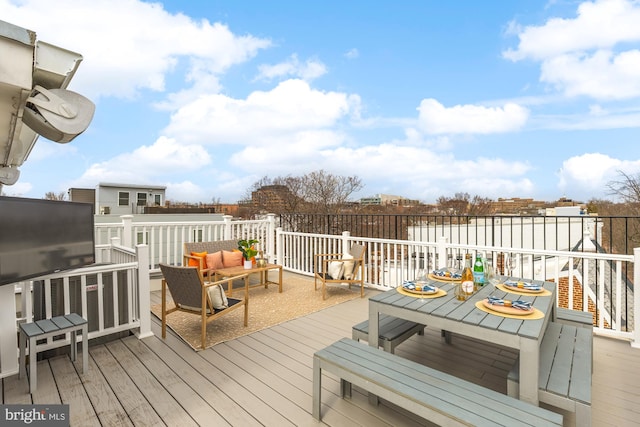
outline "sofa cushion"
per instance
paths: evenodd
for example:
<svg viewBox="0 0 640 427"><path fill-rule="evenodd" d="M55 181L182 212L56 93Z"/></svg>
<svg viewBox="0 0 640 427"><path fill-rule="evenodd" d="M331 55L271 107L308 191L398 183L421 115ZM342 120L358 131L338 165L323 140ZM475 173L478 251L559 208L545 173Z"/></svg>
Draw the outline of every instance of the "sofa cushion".
<svg viewBox="0 0 640 427"><path fill-rule="evenodd" d="M219 269L224 268L223 257L222 251L218 251L213 253L209 254L206 255L206 265L208 269L214 270L214 271Z"/></svg>
<svg viewBox="0 0 640 427"><path fill-rule="evenodd" d="M243 259L242 252L238 251L223 251L223 264L225 268L233 267L238 266L243 266Z"/></svg>
<svg viewBox="0 0 640 427"><path fill-rule="evenodd" d="M204 252L191 252L190 254L191 256L196 257L203 258L202 267L206 266L206 259L207 253L206 251ZM200 267L200 263L196 259L190 258L188 260L188 266L191 266Z"/></svg>

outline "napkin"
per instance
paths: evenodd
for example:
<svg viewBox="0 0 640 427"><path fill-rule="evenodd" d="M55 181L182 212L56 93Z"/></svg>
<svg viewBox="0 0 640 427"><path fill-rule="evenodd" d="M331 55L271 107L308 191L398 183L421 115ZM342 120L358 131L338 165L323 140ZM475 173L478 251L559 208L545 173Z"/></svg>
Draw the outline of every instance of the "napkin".
<svg viewBox="0 0 640 427"><path fill-rule="evenodd" d="M445 269L441 269L437 270L433 270L432 273L434 276L450 278L454 279L458 279L461 278L461 273ZM447 272L451 274L448 276L446 275Z"/></svg>
<svg viewBox="0 0 640 427"><path fill-rule="evenodd" d="M522 289L534 291L538 291L542 289L542 286L526 282L518 281L505 281L505 286L516 288L520 288Z"/></svg>
<svg viewBox="0 0 640 427"><path fill-rule="evenodd" d="M411 281L404 281L402 286L404 287L402 288L409 290L414 291L416 290L416 286L415 282ZM433 286L424 283L420 286L422 286L422 292L435 292L436 288Z"/></svg>
<svg viewBox="0 0 640 427"><path fill-rule="evenodd" d="M519 300L513 301L504 300L496 297L489 296L487 299L490 304L495 305L508 306L509 302L511 307L523 310L531 310L531 302L523 301Z"/></svg>

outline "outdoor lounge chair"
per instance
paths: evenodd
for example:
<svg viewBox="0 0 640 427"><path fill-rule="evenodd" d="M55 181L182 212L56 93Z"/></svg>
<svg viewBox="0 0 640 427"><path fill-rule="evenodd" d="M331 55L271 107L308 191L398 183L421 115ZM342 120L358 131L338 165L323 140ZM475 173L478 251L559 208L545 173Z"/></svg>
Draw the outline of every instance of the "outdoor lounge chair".
<svg viewBox="0 0 640 427"><path fill-rule="evenodd" d="M159 264L163 275L162 286L162 337L166 339L166 319L168 314L177 311L181 311L201 316L201 347L205 349L206 339L206 326L207 322L218 318L239 308L244 307L244 326L248 326L248 308L249 286L246 274L227 278L213 282L205 282L202 274L197 267L182 267ZM245 278L244 299L227 298L227 308L215 308L216 303L212 299L210 289L219 284L221 290L222 284L238 278ZM167 287L171 294L175 307L167 308Z"/></svg>
<svg viewBox="0 0 640 427"><path fill-rule="evenodd" d="M314 286L317 291L319 280L322 285L322 294L323 300L327 298L326 293L326 288L327 284L336 284L347 283L350 289L352 284L359 284L361 293L361 297L364 297L364 258L366 250L365 245L353 244L349 251L349 255L353 257L352 259L342 254L335 253L331 254L316 254L314 267L315 275Z"/></svg>

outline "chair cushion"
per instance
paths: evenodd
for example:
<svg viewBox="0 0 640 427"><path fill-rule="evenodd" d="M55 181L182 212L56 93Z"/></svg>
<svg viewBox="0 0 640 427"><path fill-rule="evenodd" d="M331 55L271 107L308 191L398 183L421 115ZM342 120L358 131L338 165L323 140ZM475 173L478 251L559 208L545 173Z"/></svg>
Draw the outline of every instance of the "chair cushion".
<svg viewBox="0 0 640 427"><path fill-rule="evenodd" d="M344 267L344 271L343 272L344 278L348 280L352 280L354 277L354 275L355 261L344 261L343 263ZM346 253L344 254L343 255L343 260L353 259L354 258L351 254L347 253Z"/></svg>
<svg viewBox="0 0 640 427"><path fill-rule="evenodd" d="M216 270L224 267L223 260L223 256L222 251L217 251L217 252L209 254L206 255L206 265L208 269Z"/></svg>
<svg viewBox="0 0 640 427"><path fill-rule="evenodd" d="M223 264L225 268L243 265L243 257L242 252L238 251L223 251Z"/></svg>
<svg viewBox="0 0 640 427"><path fill-rule="evenodd" d="M206 260L207 252L205 251L203 252L191 252L190 255L196 257L203 258L203 266L206 266ZM190 258L188 260L188 266L191 266L200 267L199 261L194 259Z"/></svg>
<svg viewBox="0 0 640 427"><path fill-rule="evenodd" d="M227 297L223 288L219 285L214 285L206 289L208 290L209 297L215 310L225 309L229 307L229 303Z"/></svg>
<svg viewBox="0 0 640 427"><path fill-rule="evenodd" d="M330 261L328 264L327 271L328 269L327 274L333 279L337 280L343 278L344 264L342 261Z"/></svg>

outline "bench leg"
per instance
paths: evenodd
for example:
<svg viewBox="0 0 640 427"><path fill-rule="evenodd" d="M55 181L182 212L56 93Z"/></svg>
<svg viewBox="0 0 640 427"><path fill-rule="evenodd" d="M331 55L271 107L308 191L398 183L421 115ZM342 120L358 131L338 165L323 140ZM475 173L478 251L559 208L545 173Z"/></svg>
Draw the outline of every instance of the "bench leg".
<svg viewBox="0 0 640 427"><path fill-rule="evenodd" d="M351 383L343 379L340 380L341 390L341 397L344 398L346 397L351 398L352 396L352 387Z"/></svg>
<svg viewBox="0 0 640 427"><path fill-rule="evenodd" d="M89 353L88 346L88 325L89 324L85 323L82 328L82 347L83 369L83 373L89 372L88 371L88 357Z"/></svg>
<svg viewBox="0 0 640 427"><path fill-rule="evenodd" d="M73 329L70 333L70 356L72 361L75 362L77 358L77 345L78 347L77 340L77 330Z"/></svg>
<svg viewBox="0 0 640 427"><path fill-rule="evenodd" d="M318 358L314 356L313 363L313 380L312 415L314 419L321 420L321 373L320 362Z"/></svg>
<svg viewBox="0 0 640 427"><path fill-rule="evenodd" d="M23 378L26 372L26 343L27 339L25 334L20 330L19 339L19 378Z"/></svg>
<svg viewBox="0 0 640 427"><path fill-rule="evenodd" d="M441 336L445 338L445 342L448 344L451 344L452 340L451 332L449 331L442 330L441 332Z"/></svg>
<svg viewBox="0 0 640 427"><path fill-rule="evenodd" d="M591 427L591 406L576 402L575 423L576 426L585 427Z"/></svg>
<svg viewBox="0 0 640 427"><path fill-rule="evenodd" d="M37 352L35 351L36 347L36 338L29 338L29 350L30 354L29 359L29 387L31 393L35 392L37 388Z"/></svg>

